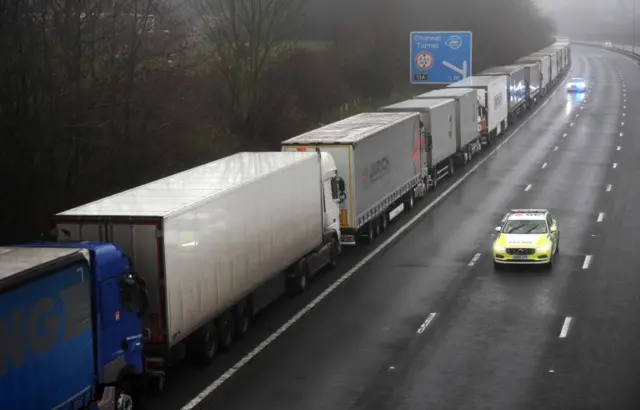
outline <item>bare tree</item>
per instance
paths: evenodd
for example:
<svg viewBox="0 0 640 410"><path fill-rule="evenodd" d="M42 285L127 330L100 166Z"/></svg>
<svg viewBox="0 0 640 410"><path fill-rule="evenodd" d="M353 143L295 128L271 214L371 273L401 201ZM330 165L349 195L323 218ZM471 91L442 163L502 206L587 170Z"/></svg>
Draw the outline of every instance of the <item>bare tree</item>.
<svg viewBox="0 0 640 410"><path fill-rule="evenodd" d="M149 97L149 82L158 83L158 60L165 54L167 33L162 29L166 10L163 0L24 0L0 0L0 130L0 175L12 177L13 182L5 185L0 203L3 231L0 235L19 240L22 233L32 231L27 224L40 225L61 208L101 194L105 186L116 187L132 177L133 167L143 154L145 131L150 128L149 119L160 107L157 90ZM166 121L166 117L156 116L153 121Z"/></svg>
<svg viewBox="0 0 640 410"><path fill-rule="evenodd" d="M291 34L301 14L302 0L191 0L191 4L201 17L199 26L202 39L203 50L208 54L215 70L224 82L226 100L231 118L229 125L234 132L248 136L255 135L260 127L260 107L265 101L263 82L268 71L273 68L289 54L293 46Z"/></svg>

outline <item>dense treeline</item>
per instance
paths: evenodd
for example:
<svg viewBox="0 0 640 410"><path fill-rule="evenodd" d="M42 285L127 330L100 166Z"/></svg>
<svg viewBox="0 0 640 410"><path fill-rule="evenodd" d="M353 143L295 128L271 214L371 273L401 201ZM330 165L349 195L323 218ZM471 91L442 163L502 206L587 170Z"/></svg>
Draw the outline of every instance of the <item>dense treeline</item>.
<svg viewBox="0 0 640 410"><path fill-rule="evenodd" d="M278 142L292 135L398 96L408 96L424 90L408 86L408 31L418 29L472 30L474 34L474 70L512 61L515 57L546 46L553 28L527 0L442 1L416 0L259 0L83 0L0 0L0 168L3 178L1 243L31 240L46 228L51 214L240 150L278 149Z"/></svg>

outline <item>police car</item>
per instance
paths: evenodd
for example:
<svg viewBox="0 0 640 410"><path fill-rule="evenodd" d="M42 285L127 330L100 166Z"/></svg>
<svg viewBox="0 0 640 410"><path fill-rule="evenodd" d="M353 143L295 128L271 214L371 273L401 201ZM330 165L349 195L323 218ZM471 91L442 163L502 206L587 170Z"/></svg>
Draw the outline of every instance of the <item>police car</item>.
<svg viewBox="0 0 640 410"><path fill-rule="evenodd" d="M495 228L498 234L493 244L493 257L494 267L498 269L507 264L524 264L545 265L551 269L556 255L559 251L559 238L560 234L557 222L547 209L513 209L506 214L502 221L502 225Z"/></svg>
<svg viewBox="0 0 640 410"><path fill-rule="evenodd" d="M585 92L587 87L584 79L579 77L574 77L569 80L567 84L567 91L570 92L574 91L577 92Z"/></svg>

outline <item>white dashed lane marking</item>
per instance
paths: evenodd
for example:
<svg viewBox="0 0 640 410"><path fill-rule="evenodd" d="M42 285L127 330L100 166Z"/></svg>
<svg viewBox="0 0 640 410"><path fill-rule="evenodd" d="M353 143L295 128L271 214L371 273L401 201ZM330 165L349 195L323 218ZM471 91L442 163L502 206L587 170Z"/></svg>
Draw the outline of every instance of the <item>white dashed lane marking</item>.
<svg viewBox="0 0 640 410"><path fill-rule="evenodd" d="M573 320L573 318L569 316L565 318L559 337L560 338L566 338L570 329L571 324Z"/></svg>
<svg viewBox="0 0 640 410"><path fill-rule="evenodd" d="M436 316L436 313L430 313L429 315L419 328L418 327L417 334L421 334L426 330L429 325L433 320Z"/></svg>

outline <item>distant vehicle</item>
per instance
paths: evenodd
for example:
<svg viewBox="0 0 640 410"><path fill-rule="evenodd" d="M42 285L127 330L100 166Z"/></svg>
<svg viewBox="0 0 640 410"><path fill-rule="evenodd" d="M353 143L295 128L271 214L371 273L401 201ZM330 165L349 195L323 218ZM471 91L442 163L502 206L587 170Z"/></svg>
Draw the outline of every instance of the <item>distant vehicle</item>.
<svg viewBox="0 0 640 410"><path fill-rule="evenodd" d="M503 224L494 229L499 233L493 245L493 260L495 269L499 269L505 264L542 264L551 269L554 257L559 251L559 242L560 234L557 222L547 209L512 209L502 220Z"/></svg>
<svg viewBox="0 0 640 410"><path fill-rule="evenodd" d="M586 83L584 79L579 77L575 77L571 79L570 79L567 84L567 91L570 92L574 91L577 92L585 92L586 90Z"/></svg>
<svg viewBox="0 0 640 410"><path fill-rule="evenodd" d="M612 47L612 43L610 41L606 41L608 42L605 42L605 47Z"/></svg>

